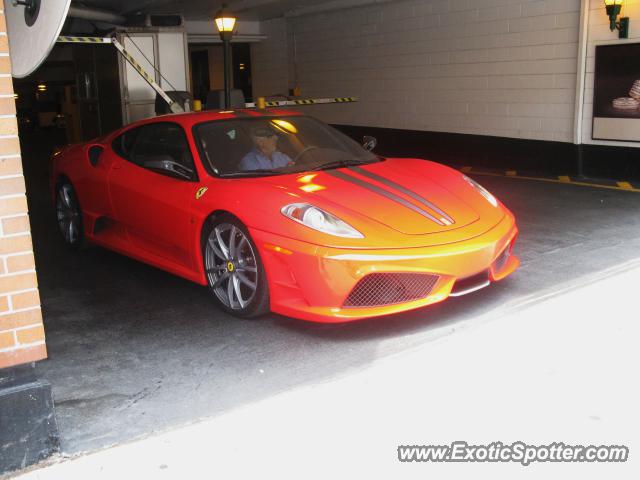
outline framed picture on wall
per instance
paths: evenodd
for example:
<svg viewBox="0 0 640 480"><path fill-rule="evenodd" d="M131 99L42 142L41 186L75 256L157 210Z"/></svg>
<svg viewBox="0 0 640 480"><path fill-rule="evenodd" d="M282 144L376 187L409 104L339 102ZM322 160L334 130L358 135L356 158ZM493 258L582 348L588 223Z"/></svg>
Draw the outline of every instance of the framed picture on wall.
<svg viewBox="0 0 640 480"><path fill-rule="evenodd" d="M604 45L596 46L592 139L597 140L603 140L640 142L640 61L640 43Z"/></svg>

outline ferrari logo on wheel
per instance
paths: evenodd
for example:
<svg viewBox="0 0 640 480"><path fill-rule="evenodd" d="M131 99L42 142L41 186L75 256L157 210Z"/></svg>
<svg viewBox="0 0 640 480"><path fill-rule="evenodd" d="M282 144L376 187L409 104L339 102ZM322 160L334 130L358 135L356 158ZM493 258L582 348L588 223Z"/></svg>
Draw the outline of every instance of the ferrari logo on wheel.
<svg viewBox="0 0 640 480"><path fill-rule="evenodd" d="M206 187L202 187L198 189L195 196L196 200L198 200L207 192L208 188Z"/></svg>
<svg viewBox="0 0 640 480"><path fill-rule="evenodd" d="M233 262L228 262L227 267L227 271L231 273L232 272L235 270L235 266L234 266Z"/></svg>

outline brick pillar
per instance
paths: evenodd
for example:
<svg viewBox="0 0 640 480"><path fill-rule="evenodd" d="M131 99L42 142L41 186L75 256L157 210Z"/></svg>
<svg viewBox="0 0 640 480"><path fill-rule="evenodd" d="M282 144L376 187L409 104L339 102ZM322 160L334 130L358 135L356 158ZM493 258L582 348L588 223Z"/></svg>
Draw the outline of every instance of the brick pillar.
<svg viewBox="0 0 640 480"><path fill-rule="evenodd" d="M38 360L44 359L47 355L34 260L21 159L12 82L10 56L4 10L0 10L0 273L0 369Z"/></svg>
<svg viewBox="0 0 640 480"><path fill-rule="evenodd" d="M33 362L47 357L39 295L38 291L18 135L15 104L11 74L11 62L3 4L0 0L0 475L31 465L48 457L59 449L59 439L54 410L51 386L46 380L39 379ZM11 0L5 0L11 9Z"/></svg>

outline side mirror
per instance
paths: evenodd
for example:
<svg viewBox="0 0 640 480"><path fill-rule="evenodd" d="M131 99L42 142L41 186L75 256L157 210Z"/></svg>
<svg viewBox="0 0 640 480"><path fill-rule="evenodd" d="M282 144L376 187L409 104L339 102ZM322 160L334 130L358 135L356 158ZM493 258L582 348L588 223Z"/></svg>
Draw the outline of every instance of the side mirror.
<svg viewBox="0 0 640 480"><path fill-rule="evenodd" d="M151 159L144 161L144 167L166 173L168 175L188 180L193 180L194 171L177 162L161 157L157 159Z"/></svg>
<svg viewBox="0 0 640 480"><path fill-rule="evenodd" d="M368 151L372 151L376 148L377 144L377 140L375 137L366 135L368 136L363 136L363 143L362 145L364 149Z"/></svg>

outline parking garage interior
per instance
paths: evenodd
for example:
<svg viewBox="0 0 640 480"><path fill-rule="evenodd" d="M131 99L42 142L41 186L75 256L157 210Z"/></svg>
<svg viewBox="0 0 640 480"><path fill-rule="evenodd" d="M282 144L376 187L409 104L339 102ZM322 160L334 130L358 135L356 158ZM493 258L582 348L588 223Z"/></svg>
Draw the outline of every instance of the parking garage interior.
<svg viewBox="0 0 640 480"><path fill-rule="evenodd" d="M181 428L287 392L344 378L380 360L418 349L425 350L481 319L499 317L610 277L616 268L635 269L640 249L640 170L634 141L593 139L592 130L595 46L636 42L640 32L632 29L630 38L618 41L599 2L574 0L508 2L433 0L307 2L244 0L229 3L239 20L231 53L232 88L249 104L263 97L273 101L301 98L358 97L356 102L291 107L333 125L360 143L364 134L377 137L376 153L385 157L425 158L462 170L497 196L516 215L520 232L516 250L522 265L516 274L482 291L410 312L344 324L317 324L273 314L256 319L237 319L214 306L209 289L91 244L77 252L66 248L58 229L50 188L50 158L59 146L93 139L146 116L156 115L156 96L128 97L131 70L111 45L57 44L35 73L13 81L16 119L47 356L21 366L51 385L55 430L26 463L5 462L11 472L50 457L72 458ZM84 0L78 8L103 12L127 20L120 24L69 16L64 24L61 35L106 36L118 32L144 63L144 38L154 38L150 70L164 89L174 83L207 108L209 92L224 89L222 47L211 19L220 2L192 2ZM161 54L163 31L185 38L180 60L170 64ZM177 26L127 26L127 21L153 15L179 17ZM626 15L640 14L640 3L627 1ZM557 320L580 311L580 305L567 305ZM237 426L250 437L252 425Z"/></svg>

